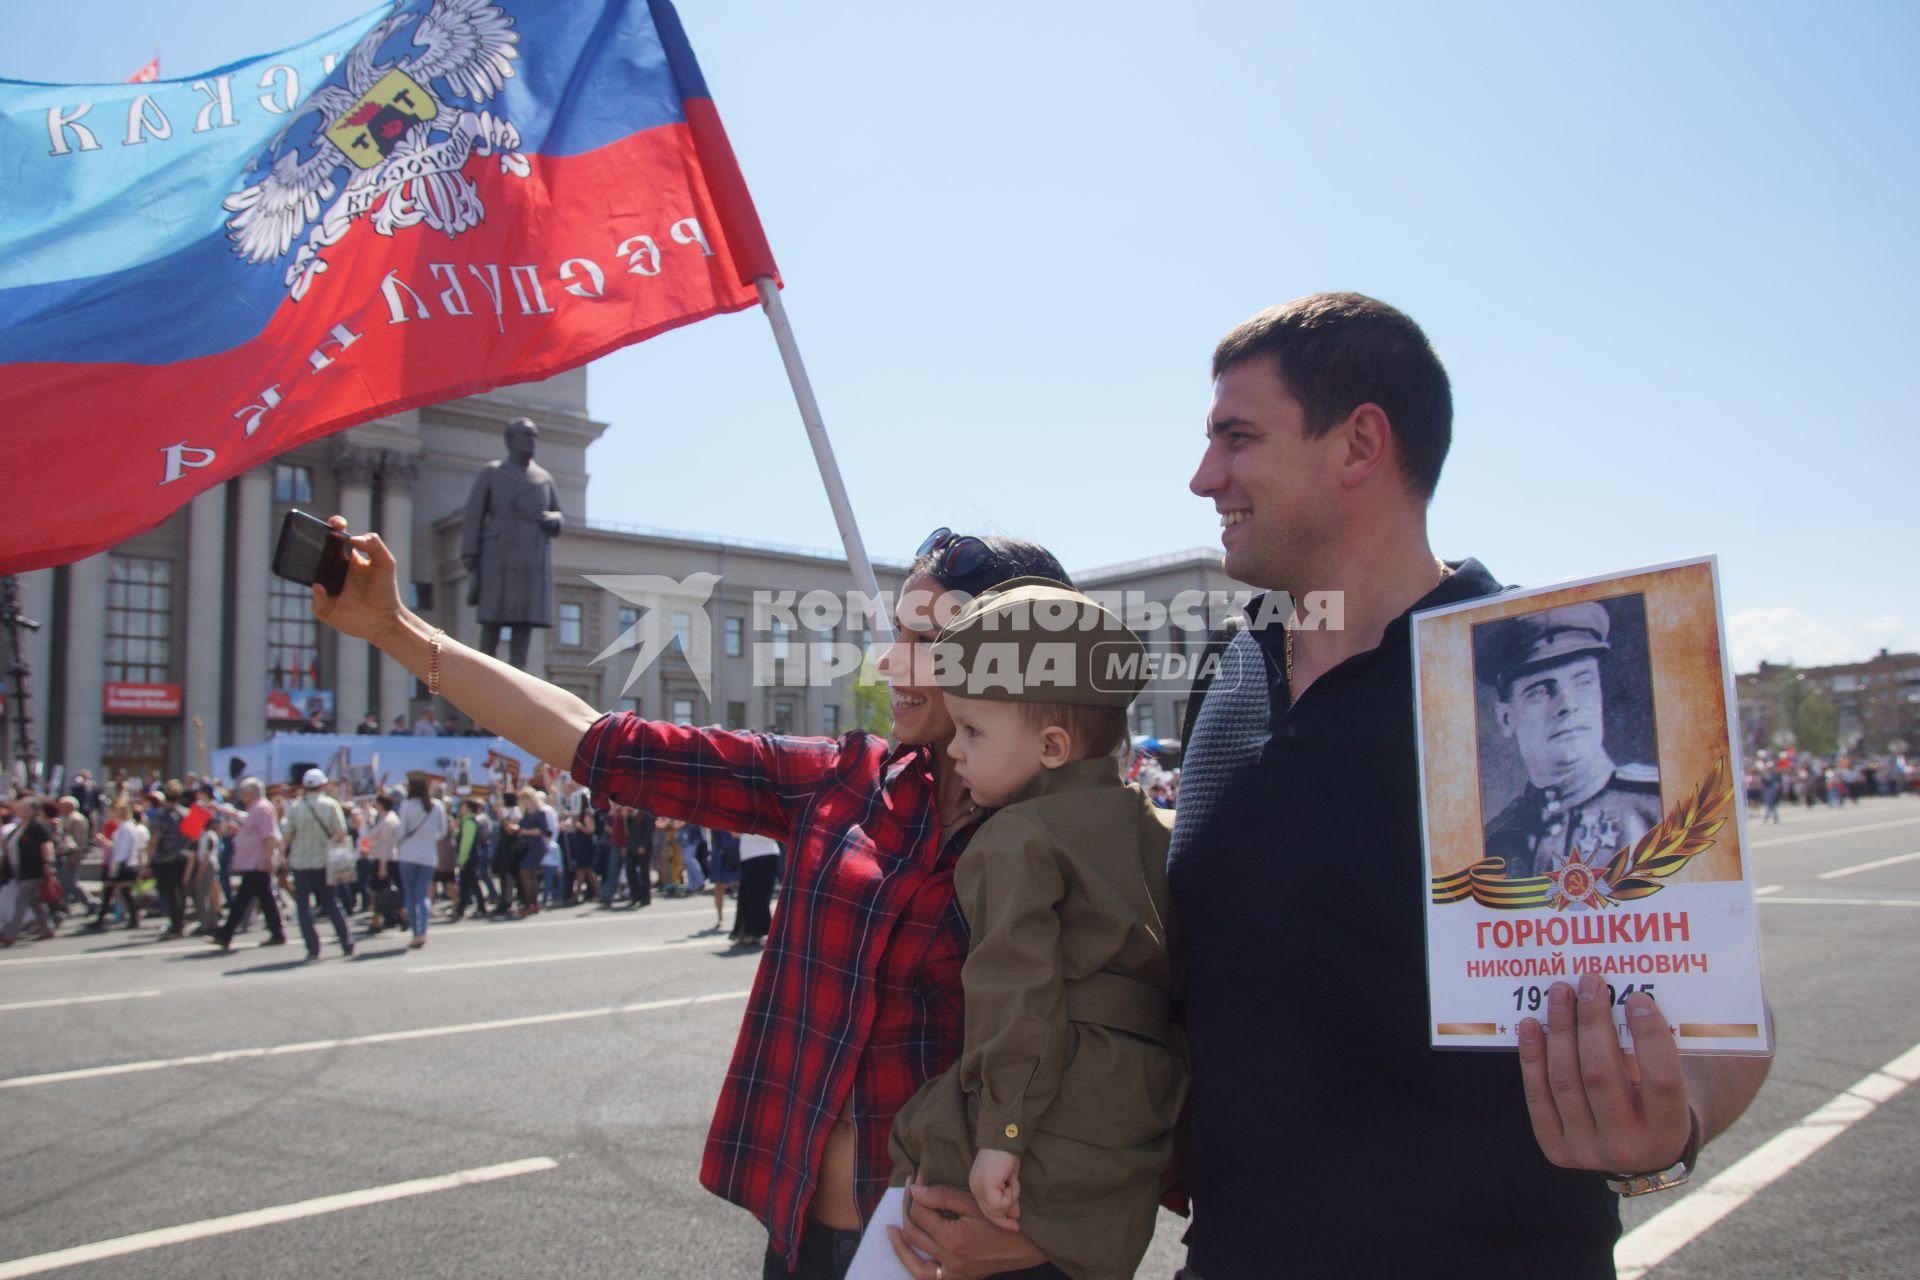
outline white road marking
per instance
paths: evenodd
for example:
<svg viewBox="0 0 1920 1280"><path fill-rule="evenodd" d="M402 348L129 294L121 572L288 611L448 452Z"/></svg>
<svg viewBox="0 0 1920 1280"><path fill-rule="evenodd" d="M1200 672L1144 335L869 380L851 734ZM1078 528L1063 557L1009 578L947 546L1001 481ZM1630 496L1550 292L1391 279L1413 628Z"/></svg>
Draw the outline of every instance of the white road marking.
<svg viewBox="0 0 1920 1280"><path fill-rule="evenodd" d="M1898 907L1914 908L1920 906L1920 899L1831 898L1827 897L1788 897L1774 896L1764 899L1766 905Z"/></svg>
<svg viewBox="0 0 1920 1280"><path fill-rule="evenodd" d="M622 947L560 953L552 953L414 967L403 971L417 974L436 973L502 967L516 967L525 965L647 953L696 947L713 948L720 939L716 936L670 943L640 944Z"/></svg>
<svg viewBox="0 0 1920 1280"><path fill-rule="evenodd" d="M8 1280L225 1234L558 1168L558 1161L548 1157L535 1157L291 1203L129 1235L0 1263L0 1280Z"/></svg>
<svg viewBox="0 0 1920 1280"><path fill-rule="evenodd" d="M1828 880L1920 859L1920 851L1905 854L1854 865L1820 873L1817 878L1824 880Z"/></svg>
<svg viewBox="0 0 1920 1280"><path fill-rule="evenodd" d="M462 1023L271 1046L237 1049L166 1059L147 1060L23 1076L0 1078L0 1089L16 1089L182 1067L217 1064L248 1059L272 1057L542 1025L674 1008L744 998L750 993L744 990L693 997L679 998L468 1023Z"/></svg>
<svg viewBox="0 0 1920 1280"><path fill-rule="evenodd" d="M464 927L454 931L445 920L434 920L434 936L480 937L485 936L509 937L533 929L609 924L638 925L702 916L711 906L704 904L660 912L634 920L626 909L565 917L512 921L514 927L497 931ZM202 954L212 949L206 943L182 945L124 945L83 952L0 959L0 968L17 965L38 965L107 960L127 960L190 954ZM235 943L234 954L243 953L255 944L244 935ZM297 938L290 938L290 945L297 944Z"/></svg>
<svg viewBox="0 0 1920 1280"><path fill-rule="evenodd" d="M129 992L108 993L69 997L44 999L0 1004L0 1012L16 1011L157 997L163 993L159 989Z"/></svg>
<svg viewBox="0 0 1920 1280"><path fill-rule="evenodd" d="M33 956L0 960L0 967L66 963L81 961L118 960L186 954L196 954L208 950L206 943L195 946L138 946L46 956Z"/></svg>
<svg viewBox="0 0 1920 1280"><path fill-rule="evenodd" d="M1835 1097L1795 1125L1778 1134L1667 1209L1644 1222L1616 1243L1615 1259L1619 1280L1637 1280L1803 1161L1920 1078L1920 1047L1919 1043Z"/></svg>
<svg viewBox="0 0 1920 1280"><path fill-rule="evenodd" d="M1902 826L1920 824L1920 818L1909 818L1855 826L1837 827L1818 832L1756 840L1752 842L1755 849L1759 848L1818 840L1830 840L1847 837L1856 833L1873 831Z"/></svg>
<svg viewBox="0 0 1920 1280"><path fill-rule="evenodd" d="M1770 895L1778 893L1782 891L1783 886L1776 884L1759 887L1755 891L1755 897Z"/></svg>

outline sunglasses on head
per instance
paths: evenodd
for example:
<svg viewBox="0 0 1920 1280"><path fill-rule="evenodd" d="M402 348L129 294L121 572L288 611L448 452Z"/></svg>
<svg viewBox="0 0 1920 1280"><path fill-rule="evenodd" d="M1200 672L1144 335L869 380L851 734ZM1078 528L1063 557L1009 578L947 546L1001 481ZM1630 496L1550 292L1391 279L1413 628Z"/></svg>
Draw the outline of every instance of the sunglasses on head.
<svg viewBox="0 0 1920 1280"><path fill-rule="evenodd" d="M916 559L929 556L936 556L932 568L935 576L948 581L966 577L988 563L995 554L979 537L954 534L949 528L942 526L931 533L920 545L915 554Z"/></svg>

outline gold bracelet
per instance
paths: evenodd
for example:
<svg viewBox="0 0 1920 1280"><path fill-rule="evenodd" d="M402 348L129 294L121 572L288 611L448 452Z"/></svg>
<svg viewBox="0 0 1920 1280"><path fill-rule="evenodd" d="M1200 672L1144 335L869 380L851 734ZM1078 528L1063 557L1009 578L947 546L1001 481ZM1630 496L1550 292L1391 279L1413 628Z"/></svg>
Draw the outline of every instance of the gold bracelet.
<svg viewBox="0 0 1920 1280"><path fill-rule="evenodd" d="M439 628L429 638L429 659L427 684L430 698L437 698L439 694L441 641L445 634L444 628Z"/></svg>

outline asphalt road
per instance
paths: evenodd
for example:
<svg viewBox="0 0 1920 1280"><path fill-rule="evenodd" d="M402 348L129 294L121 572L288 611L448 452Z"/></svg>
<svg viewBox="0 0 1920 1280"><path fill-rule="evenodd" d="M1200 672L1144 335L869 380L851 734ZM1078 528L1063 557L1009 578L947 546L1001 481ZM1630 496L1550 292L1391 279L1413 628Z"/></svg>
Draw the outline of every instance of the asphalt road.
<svg viewBox="0 0 1920 1280"><path fill-rule="evenodd" d="M74 935L9 951L0 962L0 1275L51 1274L82 1280L133 1277L302 1277L324 1274L489 1277L757 1277L765 1236L748 1216L699 1189L698 1152L757 960L710 933L711 901L657 901L641 912L556 911L526 922L437 924L419 953L392 932L363 942L361 959L343 961L324 927L326 959L304 966L300 946L255 950L258 928L224 957L202 943L156 943L154 930ZM1657 1278L1911 1277L1920 1271L1914 1140L1920 1129L1920 1016L1920 799L1870 801L1838 812L1793 810L1780 827L1753 825L1767 976L1780 1030L1773 1076L1746 1118L1706 1152L1692 1189L1628 1204L1623 1276L1652 1259ZM1167 1213L1141 1275L1161 1280L1178 1265L1180 1221ZM282 1220L249 1220L208 1235L208 1220L286 1206ZM67 1254L30 1267L24 1260L119 1240L114 1256ZM185 1238L122 1239L181 1226ZM1874 1075L1906 1054L1902 1079Z"/></svg>

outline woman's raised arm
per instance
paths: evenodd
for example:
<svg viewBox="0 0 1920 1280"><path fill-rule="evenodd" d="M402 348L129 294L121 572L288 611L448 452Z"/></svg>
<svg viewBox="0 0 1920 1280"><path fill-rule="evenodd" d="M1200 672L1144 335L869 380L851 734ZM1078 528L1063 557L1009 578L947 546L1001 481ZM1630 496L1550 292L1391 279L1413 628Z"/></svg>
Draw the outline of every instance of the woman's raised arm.
<svg viewBox="0 0 1920 1280"><path fill-rule="evenodd" d="M441 635L440 642L438 692L480 726L519 745L541 761L569 770L583 735L601 714L574 694ZM349 538L351 564L343 592L335 598L316 585L312 590L313 616L346 635L367 641L424 681L428 679L432 637L436 629L401 605L394 558L378 535L368 533ZM333 516L334 528L345 530L344 518Z"/></svg>

